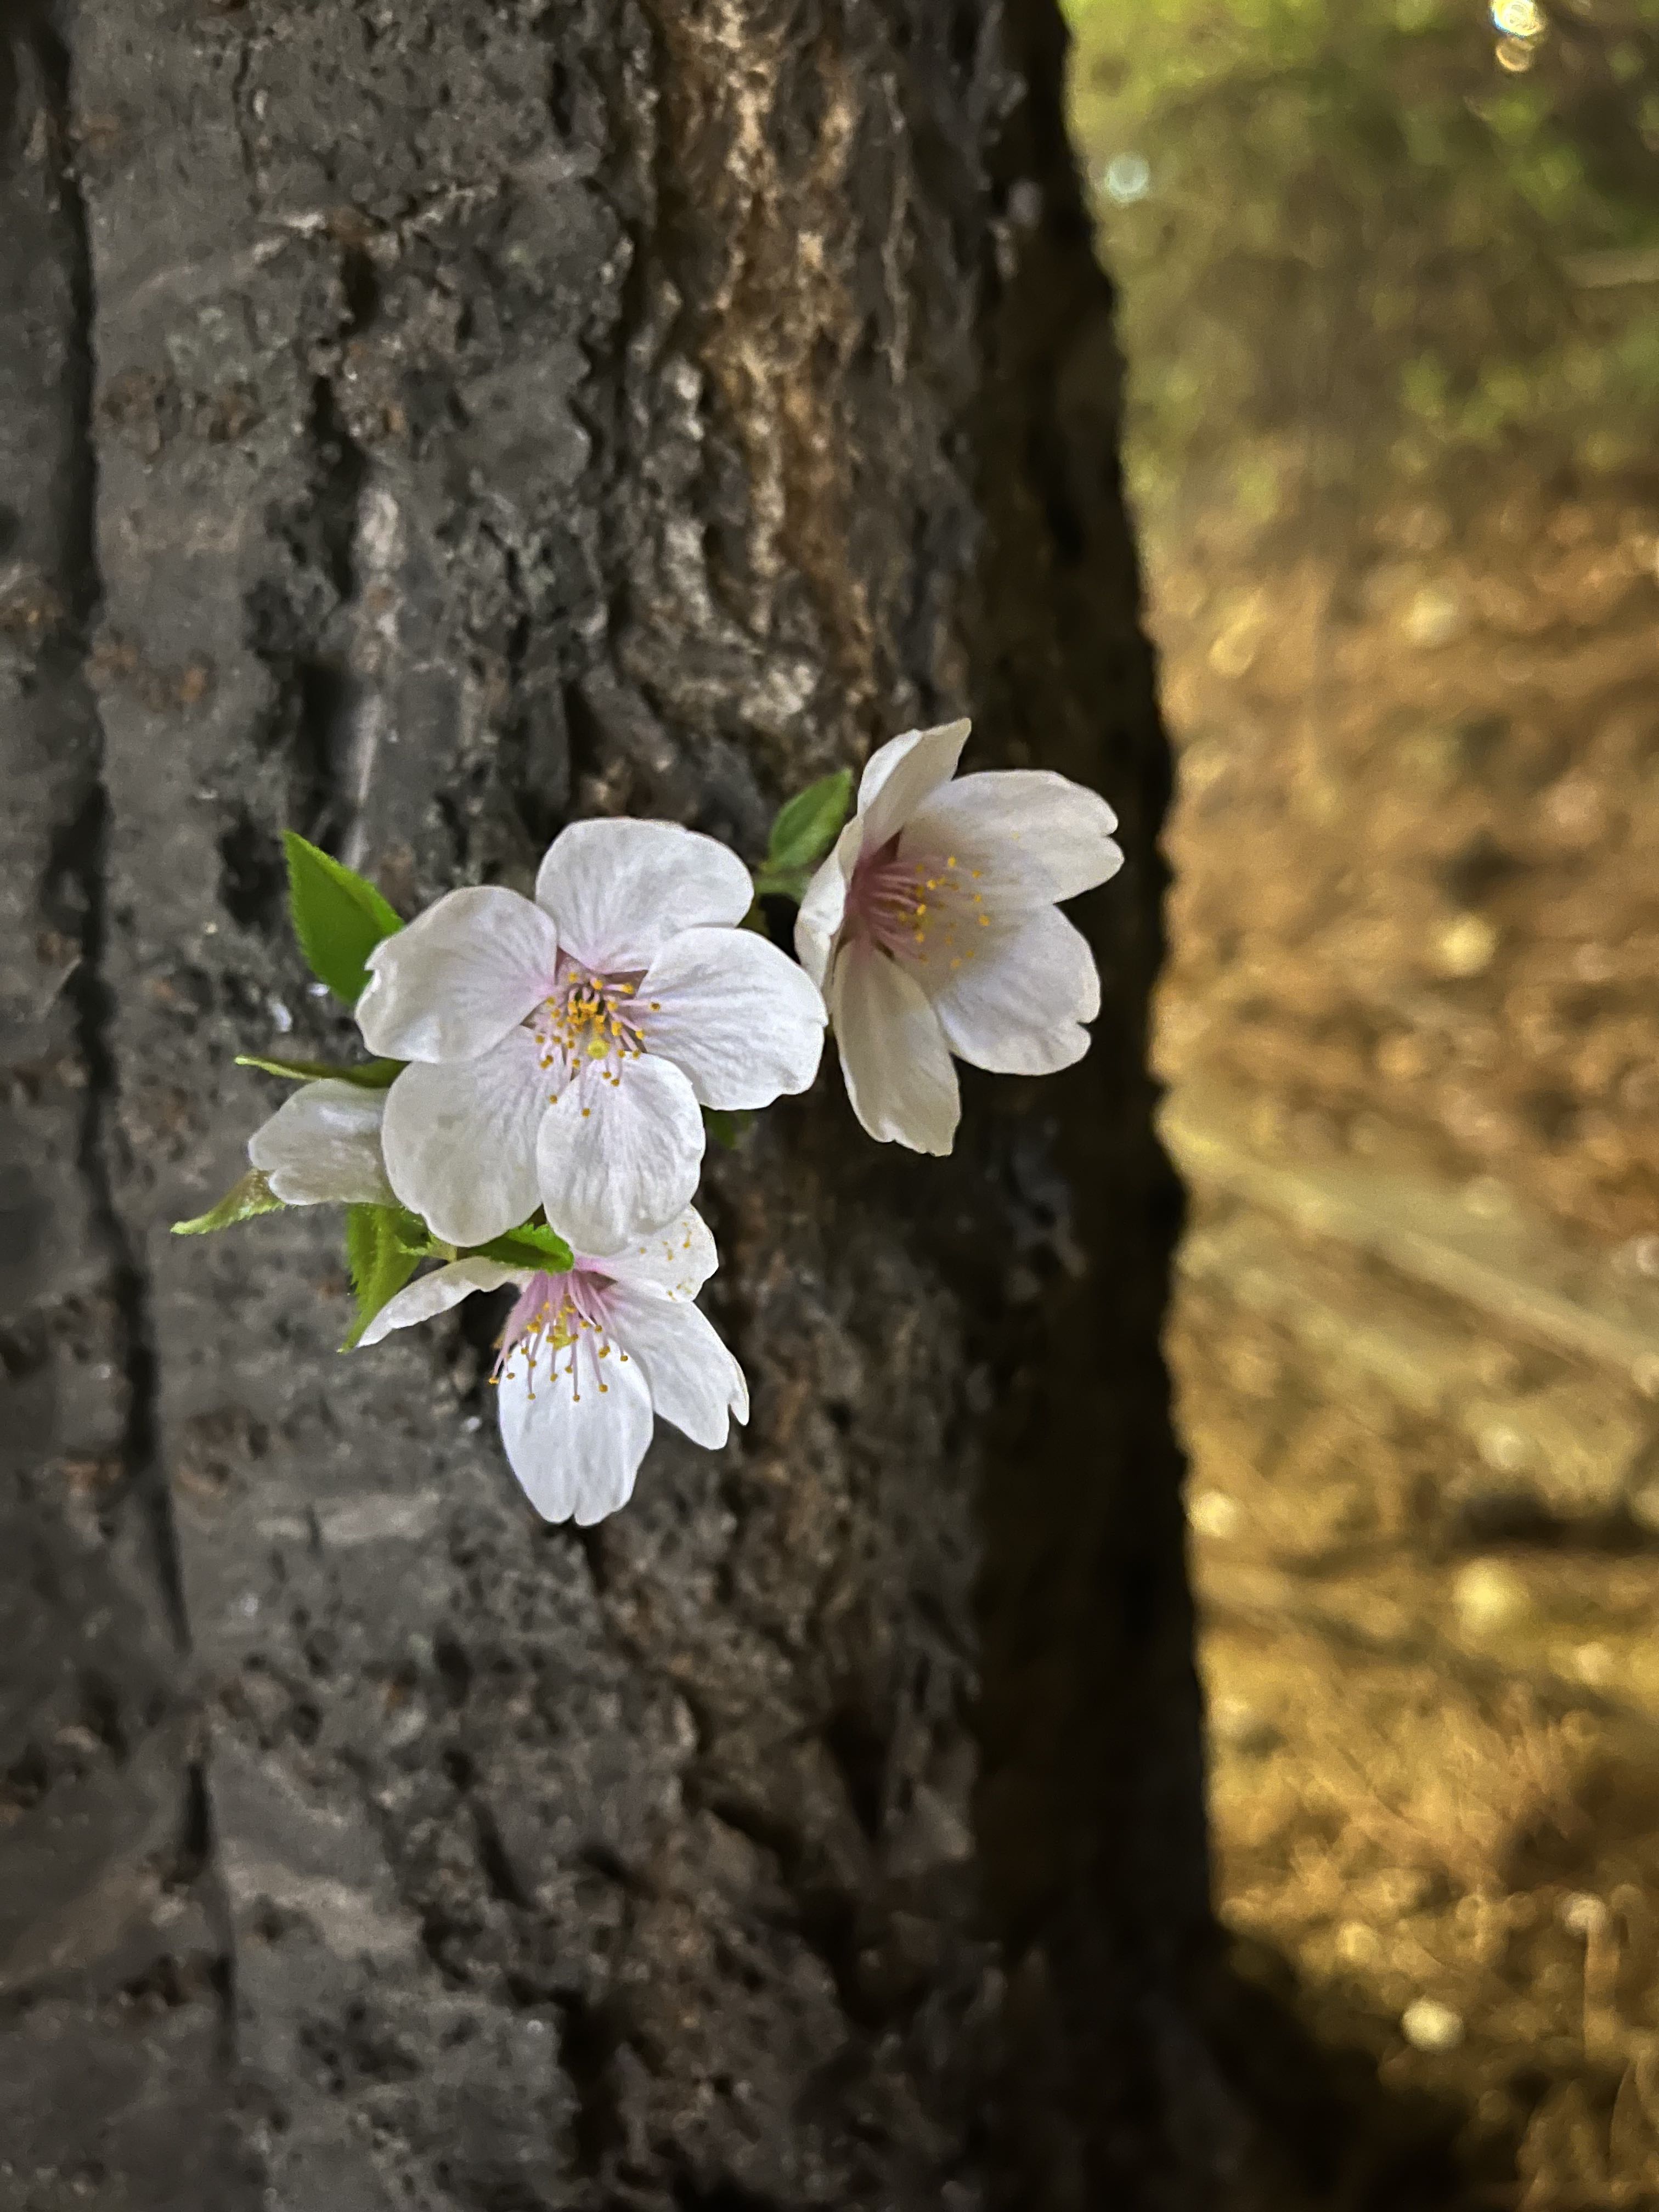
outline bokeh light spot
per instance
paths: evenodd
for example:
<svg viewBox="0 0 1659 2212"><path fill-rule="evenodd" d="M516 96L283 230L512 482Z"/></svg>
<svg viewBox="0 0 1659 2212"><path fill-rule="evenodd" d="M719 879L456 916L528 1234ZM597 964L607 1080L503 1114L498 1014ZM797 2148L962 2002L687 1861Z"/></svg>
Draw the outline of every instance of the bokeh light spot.
<svg viewBox="0 0 1659 2212"><path fill-rule="evenodd" d="M1151 168L1145 157L1136 153L1125 153L1115 155L1105 167L1103 180L1107 194L1119 204L1132 204L1146 197L1151 185Z"/></svg>

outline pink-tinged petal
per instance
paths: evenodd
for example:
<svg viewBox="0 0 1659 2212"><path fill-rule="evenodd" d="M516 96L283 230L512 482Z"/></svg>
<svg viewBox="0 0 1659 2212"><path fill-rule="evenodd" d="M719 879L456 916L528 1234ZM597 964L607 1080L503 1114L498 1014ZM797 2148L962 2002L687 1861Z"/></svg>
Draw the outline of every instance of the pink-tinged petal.
<svg viewBox="0 0 1659 2212"><path fill-rule="evenodd" d="M661 1055L684 1070L701 1105L727 1110L754 1109L806 1089L814 1079L821 1056L827 1012L818 989L801 968L767 939L744 929L696 928L679 933L647 969L630 1010L652 1056Z"/></svg>
<svg viewBox="0 0 1659 2212"><path fill-rule="evenodd" d="M902 830L921 802L953 776L972 725L965 719L929 729L905 733L880 748L867 763L860 786L858 813L864 817L866 848L873 851Z"/></svg>
<svg viewBox="0 0 1659 2212"><path fill-rule="evenodd" d="M525 1018L551 988L556 960L557 935L549 918L533 902L503 887L479 885L447 893L404 929L380 942L368 957L372 978L357 1004L356 1018L369 1049L378 1054L420 1062L465 1061L485 1052Z"/></svg>
<svg viewBox="0 0 1659 2212"><path fill-rule="evenodd" d="M617 1282L648 1285L682 1299L692 1299L718 1267L718 1255L714 1237L696 1208L690 1208L665 1228L637 1239L602 1261L603 1273Z"/></svg>
<svg viewBox="0 0 1659 2212"><path fill-rule="evenodd" d="M247 1147L250 1162L264 1175L276 1195L288 1204L343 1203L392 1204L395 1198L382 1161L381 1129L386 1096L343 1080L325 1079L304 1084L253 1135Z"/></svg>
<svg viewBox="0 0 1659 2212"><path fill-rule="evenodd" d="M418 1277L392 1297L368 1324L360 1340L360 1349L375 1345L394 1330L414 1326L447 1312L475 1291L489 1291L527 1279L526 1273L476 1256L458 1261Z"/></svg>
<svg viewBox="0 0 1659 2212"><path fill-rule="evenodd" d="M1067 900L1112 878L1122 865L1123 854L1112 835L1117 820L1108 803L1093 791L1052 771L986 771L964 777L931 795L910 818L901 840L901 852L956 854L975 873L974 885L994 915Z"/></svg>
<svg viewBox="0 0 1659 2212"><path fill-rule="evenodd" d="M706 1136L698 1103L688 1078L669 1060L648 1054L619 1063L586 1061L541 1121L538 1148L540 1194L550 1223L577 1251L600 1259L640 1243L684 1212L696 1188Z"/></svg>
<svg viewBox="0 0 1659 2212"><path fill-rule="evenodd" d="M856 943L843 949L838 957L830 982L834 1024L849 1098L861 1126L878 1141L896 1141L918 1152L941 1156L951 1152L960 1111L957 1080L938 1018L922 988L890 956L870 945Z"/></svg>
<svg viewBox="0 0 1659 2212"><path fill-rule="evenodd" d="M848 891L863 844L864 823L856 815L845 825L833 849L810 881L799 909L795 933L795 948L800 964L822 993L831 955L844 919Z"/></svg>
<svg viewBox="0 0 1659 2212"><path fill-rule="evenodd" d="M975 959L950 972L949 980L933 994L933 1003L951 1049L972 1065L996 1073L1036 1075L1053 1073L1084 1057L1091 1040L1084 1024L1099 1012L1100 988L1095 961L1086 940L1055 907L1048 904L1016 919L1006 928L988 930Z"/></svg>
<svg viewBox="0 0 1659 2212"><path fill-rule="evenodd" d="M653 1410L648 1388L638 1362L623 1359L616 1346L601 1360L591 1336L584 1335L574 1345L551 1351L544 1346L532 1367L522 1348L509 1355L497 1385L498 1419L507 1457L531 1504L548 1522L592 1525L626 1504L653 1432Z"/></svg>
<svg viewBox="0 0 1659 2212"><path fill-rule="evenodd" d="M656 1413L682 1431L693 1442L708 1449L720 1449L728 1440L730 1416L746 1422L749 1408L747 1385L739 1365L711 1323L693 1303L679 1300L652 1287L617 1284L607 1296L606 1308L617 1342L643 1370Z"/></svg>
<svg viewBox="0 0 1659 2212"><path fill-rule="evenodd" d="M548 1109L550 1079L533 1036L515 1028L492 1049L476 1059L457 1063L410 1065L396 1079L387 1094L382 1139L388 1176L399 1200L423 1216L437 1237L457 1245L481 1244L522 1224L538 1206L537 1132Z"/></svg>
<svg viewBox="0 0 1659 2212"><path fill-rule="evenodd" d="M562 830L544 856L537 880L536 899L556 922L561 947L589 968L614 973L646 968L676 933L696 926L736 926L752 903L753 886L748 870L728 847L677 823L621 817L585 820Z"/></svg>

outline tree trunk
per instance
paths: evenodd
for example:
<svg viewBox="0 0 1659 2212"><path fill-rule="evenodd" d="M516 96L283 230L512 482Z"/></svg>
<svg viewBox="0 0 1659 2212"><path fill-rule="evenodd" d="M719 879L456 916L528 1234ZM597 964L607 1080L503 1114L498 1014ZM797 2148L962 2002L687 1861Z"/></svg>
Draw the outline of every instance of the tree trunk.
<svg viewBox="0 0 1659 2212"><path fill-rule="evenodd" d="M1157 835L1167 774L1115 467L1119 364L1060 116L1061 32L1042 0L17 0L4 24L0 565L10 1073L6 1164L3 1795L0 1793L0 2205L435 2209L1214 2206L1240 2124L1194 2023L1206 1926L1196 1698L1159 1326L1176 1196L1151 1134L1143 1018L1158 947ZM337 1224L315 1209L179 1245L165 1226L217 1195L276 1091L235 1052L346 1047L350 1025L313 994L285 925L278 831L291 823L373 873L406 912L459 881L528 883L542 845L572 815L624 811L686 819L757 857L780 799L904 726L963 711L977 721L970 765L1045 764L1096 784L1121 813L1129 869L1078 910L1100 953L1106 1004L1085 1064L1043 1085L968 1078L959 1151L945 1164L868 1145L829 1077L712 1162L703 1199L726 1258L710 1302L755 1385L754 1420L719 1456L661 1432L628 1510L589 1533L540 1526L505 1469L489 1417L487 1332L459 1323L338 1361L348 1305Z"/></svg>

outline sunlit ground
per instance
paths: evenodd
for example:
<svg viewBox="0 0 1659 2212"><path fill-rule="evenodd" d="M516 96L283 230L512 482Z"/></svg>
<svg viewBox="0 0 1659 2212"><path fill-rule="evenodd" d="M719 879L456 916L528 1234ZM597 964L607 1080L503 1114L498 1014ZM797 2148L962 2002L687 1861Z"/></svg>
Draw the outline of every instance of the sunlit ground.
<svg viewBox="0 0 1659 2212"><path fill-rule="evenodd" d="M1425 2130L1451 2140L1464 2203L1544 2209L1659 2204L1659 505L1634 481L1577 482L1509 457L1455 526L1433 496L1380 490L1347 541L1246 526L1231 496L1151 514L1149 593L1181 782L1168 848L1177 873L1157 1051L1171 1090L1167 1132L1195 1195L1170 1342L1193 1468L1189 1504L1210 1709L1218 1905L1244 1969L1285 1994L1325 2045L1359 2051ZM1322 2181L1332 2204L1426 2205L1401 2146L1354 2137ZM1157 157L1107 142L1092 148L1097 184L1133 155L1100 203L1109 259L1115 204L1157 192Z"/></svg>

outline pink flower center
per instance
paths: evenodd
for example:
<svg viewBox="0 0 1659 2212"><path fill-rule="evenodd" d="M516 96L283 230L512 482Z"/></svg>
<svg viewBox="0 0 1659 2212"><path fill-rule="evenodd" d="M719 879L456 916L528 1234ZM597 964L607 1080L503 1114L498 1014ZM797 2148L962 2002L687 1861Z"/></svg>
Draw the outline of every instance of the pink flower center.
<svg viewBox="0 0 1659 2212"><path fill-rule="evenodd" d="M858 860L848 890L842 932L844 942L872 942L903 963L951 969L976 957L978 931L990 927L990 916L979 884L981 871L965 866L954 854L912 849L902 852L897 835Z"/></svg>
<svg viewBox="0 0 1659 2212"><path fill-rule="evenodd" d="M543 1068L558 1071L561 1085L586 1063L597 1063L603 1079L617 1085L622 1064L645 1053L647 1046L638 1020L637 994L644 975L641 970L612 974L590 969L562 951L558 956L553 985L546 998L528 1015L526 1024L537 1039Z"/></svg>
<svg viewBox="0 0 1659 2212"><path fill-rule="evenodd" d="M612 1279L580 1261L564 1273L537 1273L522 1288L503 1332L492 1378L497 1383L511 1371L514 1358L523 1358L530 1398L534 1399L543 1357L547 1360L544 1389L569 1389L574 1402L580 1403L584 1388L607 1393L605 1363L614 1358L624 1364L629 1356L614 1343L610 1329L606 1297Z"/></svg>

